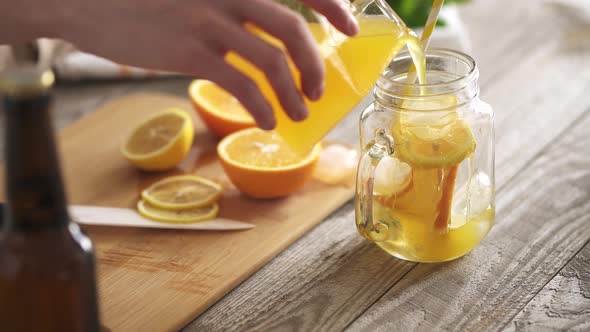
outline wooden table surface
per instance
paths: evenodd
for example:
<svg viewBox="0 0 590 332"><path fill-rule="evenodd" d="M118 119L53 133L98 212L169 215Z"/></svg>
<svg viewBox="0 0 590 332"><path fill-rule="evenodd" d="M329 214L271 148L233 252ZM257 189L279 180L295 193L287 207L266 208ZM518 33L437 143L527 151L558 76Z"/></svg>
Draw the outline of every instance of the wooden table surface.
<svg viewBox="0 0 590 332"><path fill-rule="evenodd" d="M446 264L416 264L395 259L358 235L355 228L353 203L349 202L257 272L186 327L186 331L280 330L323 331L489 330L535 331L561 329L590 330L590 87L590 23L585 26L559 14L539 0L475 0L459 10L471 37L472 55L480 67L482 99L493 105L496 113L496 163L497 213L496 225L483 243L465 257ZM57 87L56 110L58 126L63 127L112 97L138 91L157 91L185 95L188 79L166 79L149 81L64 84ZM330 136L354 144L358 138L358 111L354 111Z"/></svg>

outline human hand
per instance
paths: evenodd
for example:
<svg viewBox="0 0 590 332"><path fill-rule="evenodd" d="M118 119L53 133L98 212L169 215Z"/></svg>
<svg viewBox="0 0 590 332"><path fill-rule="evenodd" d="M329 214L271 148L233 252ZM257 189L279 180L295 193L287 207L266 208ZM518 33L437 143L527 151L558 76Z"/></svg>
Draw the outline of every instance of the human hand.
<svg viewBox="0 0 590 332"><path fill-rule="evenodd" d="M236 97L252 115L261 129L273 129L276 123L271 107L252 80L225 62L224 57L230 49L254 64L263 71L289 117L297 121L305 119L308 111L294 81L283 52L244 29L244 22L251 22L283 42L291 58L301 74L301 84L303 92L311 100L318 100L323 94L325 69L317 47L305 21L298 14L271 0L129 0L125 1L115 0L89 1L72 0L68 4L60 6L63 16L62 23L54 33L59 37L70 41L85 51L99 55L123 64L188 74L213 81ZM352 35L358 32L358 27L343 0L300 0L305 4L322 14L337 28L344 33Z"/></svg>

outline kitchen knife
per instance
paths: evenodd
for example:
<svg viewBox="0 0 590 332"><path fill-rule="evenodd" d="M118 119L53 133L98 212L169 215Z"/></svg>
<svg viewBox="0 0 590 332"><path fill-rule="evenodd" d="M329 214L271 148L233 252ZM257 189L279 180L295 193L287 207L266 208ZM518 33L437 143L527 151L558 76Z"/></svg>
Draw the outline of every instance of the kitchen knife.
<svg viewBox="0 0 590 332"><path fill-rule="evenodd" d="M218 218L206 221L187 224L173 223L164 223L151 220L142 216L133 209L91 206L71 205L68 209L73 220L78 223L84 225L97 225L102 226L125 227L159 228L170 229L205 230L225 231L228 230L244 230L254 228L255 225L243 222L228 219Z"/></svg>
<svg viewBox="0 0 590 332"><path fill-rule="evenodd" d="M199 222L188 224L180 224L157 222L142 216L132 209L92 206L69 205L69 210L70 216L77 224L88 225L122 227L155 228L170 229L205 230L224 231L253 229L255 225L248 223L222 218L217 218L207 221ZM4 202L0 202L0 225L2 225L4 217Z"/></svg>

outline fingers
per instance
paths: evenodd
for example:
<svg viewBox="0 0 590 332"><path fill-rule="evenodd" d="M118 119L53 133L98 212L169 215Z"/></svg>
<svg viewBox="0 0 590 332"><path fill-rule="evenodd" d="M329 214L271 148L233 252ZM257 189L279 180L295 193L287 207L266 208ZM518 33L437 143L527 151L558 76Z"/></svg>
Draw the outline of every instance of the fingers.
<svg viewBox="0 0 590 332"><path fill-rule="evenodd" d="M217 20L215 24L210 30L211 32L209 42L213 44L217 48L223 51L232 49L264 72L267 79L273 88L278 99L288 116L295 121L300 121L305 119L308 115L308 111L302 97L298 91L290 70L285 53L280 49L266 42L245 30L243 27L227 20Z"/></svg>
<svg viewBox="0 0 590 332"><path fill-rule="evenodd" d="M261 93L256 83L246 76L223 61L223 64L217 64L217 69L215 75L211 76L211 80L233 95L246 108L256 121L258 127L265 130L271 130L275 128L276 122L272 108L268 103Z"/></svg>
<svg viewBox="0 0 590 332"><path fill-rule="evenodd" d="M316 100L320 98L323 93L325 71L324 64L314 38L309 29L306 23L300 15L281 5L272 1L264 0L252 0L248 1L239 1L237 5L232 8L242 21L250 21L270 34L282 41L286 48L294 63L300 71L302 79L302 90L309 99Z"/></svg>
<svg viewBox="0 0 590 332"><path fill-rule="evenodd" d="M210 15L200 16L209 23L196 31L209 31L204 35L206 51L196 63L206 64L200 68L201 77L212 80L237 98L252 115L261 129L274 129L276 122L271 107L254 81L227 63L222 56L230 49L236 52L260 69L265 75L283 108L292 120L303 120L308 114L307 107L298 91L290 70L285 53L274 45L245 30L243 26L243 22L251 22L283 43L302 76L301 88L309 99L316 100L323 96L325 69L318 47L307 23L299 14L273 1L267 0L251 0L247 1L219 2L220 15L213 20ZM299 0L328 18L333 25L344 33L351 35L358 32L358 25L343 0Z"/></svg>
<svg viewBox="0 0 590 332"><path fill-rule="evenodd" d="M276 122L272 108L263 96L255 82L240 72L224 62L223 66L219 63L216 75L211 77L212 81L216 83L235 97L246 108L256 121L258 127L265 130L271 130L275 128Z"/></svg>
<svg viewBox="0 0 590 332"><path fill-rule="evenodd" d="M184 68L179 68L181 71L190 73L198 77L212 81L234 96L246 108L256 121L258 127L265 130L272 130L276 125L276 121L271 107L267 101L263 96L255 82L225 62L222 56L202 47L197 47L197 51L189 52L193 55Z"/></svg>
<svg viewBox="0 0 590 332"><path fill-rule="evenodd" d="M352 14L348 7L348 1L344 0L299 0L326 17L337 29L348 35L352 36L358 33L359 31L358 23Z"/></svg>

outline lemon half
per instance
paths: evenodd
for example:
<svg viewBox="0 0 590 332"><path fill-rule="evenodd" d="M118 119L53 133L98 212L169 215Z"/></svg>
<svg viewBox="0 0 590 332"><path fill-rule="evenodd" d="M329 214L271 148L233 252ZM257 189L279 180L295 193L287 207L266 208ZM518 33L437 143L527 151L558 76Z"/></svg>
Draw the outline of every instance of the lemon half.
<svg viewBox="0 0 590 332"><path fill-rule="evenodd" d="M121 151L125 158L132 164L141 169L150 171L159 170L165 170L173 168L185 158L189 151L193 141L194 135L194 129L192 120L187 113L179 109L171 108L152 116L135 127L123 145Z"/></svg>

